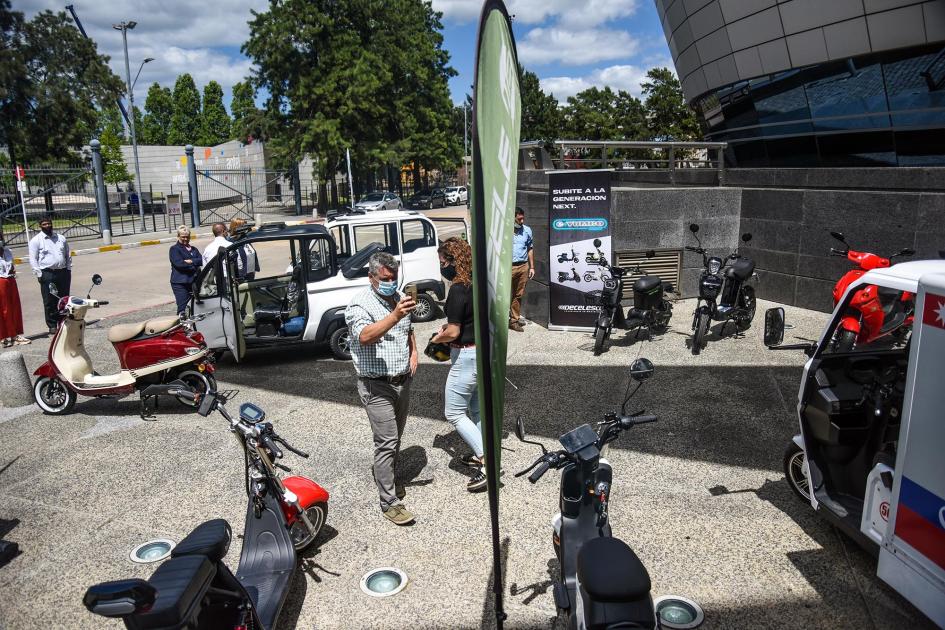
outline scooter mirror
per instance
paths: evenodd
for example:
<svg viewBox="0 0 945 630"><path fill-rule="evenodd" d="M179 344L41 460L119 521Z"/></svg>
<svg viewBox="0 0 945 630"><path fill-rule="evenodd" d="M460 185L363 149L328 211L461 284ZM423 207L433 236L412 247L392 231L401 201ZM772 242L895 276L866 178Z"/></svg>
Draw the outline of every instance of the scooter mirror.
<svg viewBox="0 0 945 630"><path fill-rule="evenodd" d="M103 280L102 276L98 274L94 274L91 279L93 284L93 285L97 286L101 284Z"/></svg>
<svg viewBox="0 0 945 630"><path fill-rule="evenodd" d="M830 234L833 238L845 244L846 244L845 238L843 234L843 233L838 232L834 231L831 231Z"/></svg>
<svg viewBox="0 0 945 630"><path fill-rule="evenodd" d="M700 229L698 224L693 223L689 225L689 230L694 234L698 233L699 229Z"/></svg>
<svg viewBox="0 0 945 630"><path fill-rule="evenodd" d="M779 346L783 340L785 320L784 319L784 309L780 307L777 307L766 310L765 317L764 344L768 348Z"/></svg>
<svg viewBox="0 0 945 630"><path fill-rule="evenodd" d="M645 253L645 257L647 258L651 258L655 257L655 251L653 250L647 250Z"/></svg>
<svg viewBox="0 0 945 630"><path fill-rule="evenodd" d="M516 419L515 430L516 437L521 441L525 442L525 434L524 419L520 414Z"/></svg>
<svg viewBox="0 0 945 630"><path fill-rule="evenodd" d="M594 247L598 248L601 246L602 242L600 239L594 239L593 242Z"/></svg>
<svg viewBox="0 0 945 630"><path fill-rule="evenodd" d="M898 257L909 257L914 255L915 254L915 250L911 248L905 248L895 255Z"/></svg>
<svg viewBox="0 0 945 630"><path fill-rule="evenodd" d="M752 235L753 234L745 232L747 233L742 234L741 238L742 242L747 243L751 241L752 239Z"/></svg>
<svg viewBox="0 0 945 630"><path fill-rule="evenodd" d="M634 381L641 382L649 378L653 375L655 369L653 363L649 360L645 358L637 358L631 365L631 377Z"/></svg>

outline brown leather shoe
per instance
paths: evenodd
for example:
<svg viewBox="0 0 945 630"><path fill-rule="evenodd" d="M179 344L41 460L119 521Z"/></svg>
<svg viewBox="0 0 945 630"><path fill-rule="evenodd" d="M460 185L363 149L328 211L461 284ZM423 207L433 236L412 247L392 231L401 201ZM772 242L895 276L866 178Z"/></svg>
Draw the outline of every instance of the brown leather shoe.
<svg viewBox="0 0 945 630"><path fill-rule="evenodd" d="M523 332L524 330L523 326L517 322L511 322L509 325L509 329L515 331L519 332Z"/></svg>

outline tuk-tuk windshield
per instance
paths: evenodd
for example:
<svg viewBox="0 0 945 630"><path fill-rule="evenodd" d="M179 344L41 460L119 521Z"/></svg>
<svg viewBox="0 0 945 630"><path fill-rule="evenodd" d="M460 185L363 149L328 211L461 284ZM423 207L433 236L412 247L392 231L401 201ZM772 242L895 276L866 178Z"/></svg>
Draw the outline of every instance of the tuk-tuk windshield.
<svg viewBox="0 0 945 630"><path fill-rule="evenodd" d="M824 350L824 354L842 352L866 352L899 349L906 347L911 336L915 305L915 293L907 292L866 283L848 295L845 307L842 311L842 316L834 322L830 337L831 341Z"/></svg>

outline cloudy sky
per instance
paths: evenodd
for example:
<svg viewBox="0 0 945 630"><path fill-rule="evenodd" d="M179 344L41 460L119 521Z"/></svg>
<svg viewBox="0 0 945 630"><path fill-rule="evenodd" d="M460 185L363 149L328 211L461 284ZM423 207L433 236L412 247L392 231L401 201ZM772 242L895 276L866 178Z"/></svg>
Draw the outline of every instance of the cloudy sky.
<svg viewBox="0 0 945 630"><path fill-rule="evenodd" d="M562 100L588 87L606 85L638 94L640 81L649 68L659 64L672 68L671 59L652 0L507 0L513 23L521 63L540 77L544 89ZM247 39L250 10L266 10L267 0L228 0L221 2L114 0L74 0L75 8L88 34L97 42L100 51L110 56L113 69L123 79L125 75L121 33L111 26L123 20L139 23L127 36L132 76L143 59L151 56L156 60L145 65L135 90L137 104L142 104L148 85L155 81L172 88L177 75L189 71L200 89L211 79L222 84L228 104L231 86L248 75L251 62L240 53L240 45ZM433 0L434 7L443 13L445 46L459 75L450 82L454 100L461 103L473 80L474 50L478 16L481 6L480 0ZM31 16L44 9L63 10L65 5L43 0L13 0L13 8Z"/></svg>

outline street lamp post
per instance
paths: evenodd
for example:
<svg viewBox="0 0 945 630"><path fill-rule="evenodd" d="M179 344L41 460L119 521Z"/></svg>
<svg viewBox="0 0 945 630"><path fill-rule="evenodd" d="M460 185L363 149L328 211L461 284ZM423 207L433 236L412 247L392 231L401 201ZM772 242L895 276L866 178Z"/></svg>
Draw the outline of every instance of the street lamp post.
<svg viewBox="0 0 945 630"><path fill-rule="evenodd" d="M132 29L138 24L134 21L123 22L113 25L113 29L122 31L129 105L129 114L128 119L134 155L137 199L142 231L147 231L143 207L143 198L135 128L134 117L134 109L133 84L130 73L130 67L127 40L127 31ZM144 64L154 59L148 58L142 62L138 72L139 76Z"/></svg>

